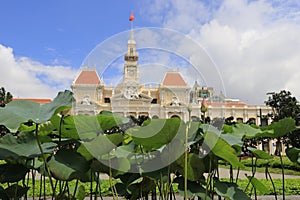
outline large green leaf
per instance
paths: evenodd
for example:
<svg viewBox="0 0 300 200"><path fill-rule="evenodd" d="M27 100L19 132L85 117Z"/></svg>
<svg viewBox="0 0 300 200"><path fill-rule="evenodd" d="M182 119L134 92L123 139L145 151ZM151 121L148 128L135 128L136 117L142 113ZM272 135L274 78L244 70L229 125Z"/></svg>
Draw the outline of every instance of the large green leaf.
<svg viewBox="0 0 300 200"><path fill-rule="evenodd" d="M212 151L213 154L224 160L229 162L233 167L239 167L244 168L244 165L240 163L237 157L236 152L232 146L223 139L219 137L220 134L216 132L209 131L204 134L204 141L203 146L207 146L209 148L206 150L210 151L208 150Z"/></svg>
<svg viewBox="0 0 300 200"><path fill-rule="evenodd" d="M99 159L104 155L108 153L112 150L116 148L123 140L123 135L121 134L112 134L108 135L100 135L95 138L91 141L83 142L79 148L78 151L80 154L84 156L87 160L91 160L93 158Z"/></svg>
<svg viewBox="0 0 300 200"><path fill-rule="evenodd" d="M216 193L221 196L227 199L227 198L231 200L251 200L251 198L246 195L238 186L237 184L233 183L226 182L222 182L218 180L215 180L215 185Z"/></svg>
<svg viewBox="0 0 300 200"><path fill-rule="evenodd" d="M133 183L140 178L141 178L141 174L135 173L131 173L129 172L118 176L117 178L119 178L122 182L123 184L127 186Z"/></svg>
<svg viewBox="0 0 300 200"><path fill-rule="evenodd" d="M237 136L242 139L244 138L249 139L258 137L266 135L273 135L273 131L271 130L262 130L258 127L254 125L251 125L239 123L238 124L232 125L232 128L230 134Z"/></svg>
<svg viewBox="0 0 300 200"><path fill-rule="evenodd" d="M294 148L290 148L286 149L286 153L288 157L292 162L300 164L300 149L293 147Z"/></svg>
<svg viewBox="0 0 300 200"><path fill-rule="evenodd" d="M117 113L114 113L110 111L102 110L99 114L98 116L111 116L117 119L117 121L119 121L123 123L127 123L131 120L127 117L124 117L124 116Z"/></svg>
<svg viewBox="0 0 300 200"><path fill-rule="evenodd" d="M240 136L235 135L231 134L221 134L220 137L221 138L226 141L226 142L232 146L235 146L242 147L243 143L243 142Z"/></svg>
<svg viewBox="0 0 300 200"><path fill-rule="evenodd" d="M62 116L54 115L51 119L48 125L50 129L54 129L57 130L51 133L54 134L59 135L59 130L61 130L61 136L64 138L69 138L85 140L87 139L89 140L94 139L97 135L102 133L106 130L110 129L121 124L127 123L129 119L116 115L111 115L89 116L85 115L69 116L64 116L63 120L61 117ZM61 122L62 119L62 124Z"/></svg>
<svg viewBox="0 0 300 200"><path fill-rule="evenodd" d="M129 161L125 158L109 158L111 159L103 160L105 159L97 160L93 160L91 166L92 169L97 172L104 173L105 173L112 176L112 177L116 177L119 175L124 174L129 171L131 166Z"/></svg>
<svg viewBox="0 0 300 200"><path fill-rule="evenodd" d="M197 155L194 153L189 153L188 158L188 165L187 163L188 171L188 180L193 181L198 181L205 178L203 174L206 172L208 172L209 166L209 158L207 157L201 158ZM183 155L173 164L172 165L173 168L181 174L184 174L184 155Z"/></svg>
<svg viewBox="0 0 300 200"><path fill-rule="evenodd" d="M138 145L142 145L145 151L149 151L156 150L165 145L171 142L177 134L181 135L182 139L184 139L185 127L185 125L181 120L177 119L154 119L150 121L150 123L145 126L139 127L138 126L131 128L125 132L131 136L132 136L134 142Z"/></svg>
<svg viewBox="0 0 300 200"><path fill-rule="evenodd" d="M85 177L85 173L89 170L89 162L82 156L74 150L70 149L62 149L57 152L51 159L48 163L51 173L53 177L59 180L67 181L75 179L80 179L81 177Z"/></svg>
<svg viewBox="0 0 300 200"><path fill-rule="evenodd" d="M77 115L79 116L74 116L74 125L77 130L79 137L84 140L85 139L92 139L97 135L104 132L106 130L108 130L114 127L128 122L128 118L121 117L115 116L111 116L101 115L97 116ZM68 128L71 129L70 125Z"/></svg>
<svg viewBox="0 0 300 200"><path fill-rule="evenodd" d="M170 169L167 167L165 167L158 170L155 170L143 173L142 172L142 176L146 176L152 179L157 182L166 183L168 183L170 180Z"/></svg>
<svg viewBox="0 0 300 200"><path fill-rule="evenodd" d="M17 185L18 184L15 184L11 185L5 189L5 192L9 198L10 199L19 199L26 194L29 189L29 187Z"/></svg>
<svg viewBox="0 0 300 200"><path fill-rule="evenodd" d="M258 134L262 132L261 129L257 128L255 128L247 124L237 123L239 124L235 124L232 128L232 134L240 136L242 138L244 137L249 138L253 138Z"/></svg>
<svg viewBox="0 0 300 200"><path fill-rule="evenodd" d="M202 199L211 200L210 196L211 194L206 192L205 188L203 187L198 183L190 181L188 181L188 186L187 184L188 189L187 192L187 196L190 200L191 199L197 196L201 198ZM181 177L174 179L174 182L179 183L178 188L179 193L183 196L184 194L184 179Z"/></svg>
<svg viewBox="0 0 300 200"><path fill-rule="evenodd" d="M0 124L4 125L12 131L16 131L21 124L30 120L36 123L40 124L45 122L49 120L54 114L72 106L74 99L71 92L67 90L63 92L59 92L56 98L52 102L42 105L38 103L30 101L24 100L19 100L13 101L8 104L4 108L0 108Z"/></svg>
<svg viewBox="0 0 300 200"><path fill-rule="evenodd" d="M143 197L148 196L149 192L156 188L155 182L151 179L147 177L142 177L141 181L136 182L127 186L128 190L132 195L130 199L141 199Z"/></svg>
<svg viewBox="0 0 300 200"><path fill-rule="evenodd" d="M260 136L262 136L274 138L278 138L284 136L289 133L297 129L296 125L295 124L295 120L291 118L285 118L278 121L279 122L274 122L268 126L262 128L265 129L274 130L274 134L264 134Z"/></svg>
<svg viewBox="0 0 300 200"><path fill-rule="evenodd" d="M136 147L137 146L133 143L135 142L132 142L128 144L124 144L122 145L117 147L113 153L114 156L119 157L128 157L128 158L132 156L135 151Z"/></svg>
<svg viewBox="0 0 300 200"><path fill-rule="evenodd" d="M262 150L257 149L249 147L247 147L248 150L253 153L254 156L259 159L263 159L267 160L270 159L274 159L274 157Z"/></svg>
<svg viewBox="0 0 300 200"><path fill-rule="evenodd" d="M32 133L23 133L17 138L11 134L6 135L0 139L0 159L5 159L10 158L17 159L20 157L33 158L37 156L40 156L41 154L37 141L35 137ZM44 153L52 153L54 149L57 145L56 144L51 142L47 142L42 144L42 148Z"/></svg>
<svg viewBox="0 0 300 200"><path fill-rule="evenodd" d="M247 176L248 179L253 186L255 188L263 194L263 195L271 193L270 192L270 190L260 181L254 177L250 176Z"/></svg>
<svg viewBox="0 0 300 200"><path fill-rule="evenodd" d="M0 166L0 183L12 183L17 182L23 179L28 171L30 170L23 165L17 164L3 164L1 165Z"/></svg>
<svg viewBox="0 0 300 200"><path fill-rule="evenodd" d="M55 115L50 119L50 122L48 126L50 126L51 129L51 125L56 131L53 134L59 135L59 130L61 130L61 137L66 138L80 139L80 137L78 134L78 132L74 122L74 116L70 116L70 115L62 117L64 118L62 119L60 118L63 116ZM61 121L61 119L62 120L62 124Z"/></svg>

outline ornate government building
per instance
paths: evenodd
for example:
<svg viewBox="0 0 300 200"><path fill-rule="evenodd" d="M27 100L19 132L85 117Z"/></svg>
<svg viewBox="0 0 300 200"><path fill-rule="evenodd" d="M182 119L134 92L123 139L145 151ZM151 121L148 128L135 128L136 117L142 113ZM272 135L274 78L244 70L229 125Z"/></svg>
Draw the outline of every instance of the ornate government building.
<svg viewBox="0 0 300 200"><path fill-rule="evenodd" d="M269 113L271 109L265 106L260 106L248 105L240 101L226 98L223 94L215 95L213 88L201 86L196 81L193 86L189 86L182 75L177 71L172 71L166 72L162 81L157 87L147 87L139 81L139 71L138 62L139 56L136 50L136 43L134 39L133 31L131 31L127 46L127 52L124 56L124 64L123 81L115 87L105 85L100 79L96 69L86 68L83 67L78 75L73 82L71 87L75 95L76 103L73 110L74 114L82 114L95 115L104 110L111 111L126 116L132 115L136 117L143 115L149 116L151 118L168 118L177 117L187 121L189 116L187 109L188 105L192 107L191 115L193 119L197 119L201 118L201 112L200 107L204 97L207 103L208 109L205 115L211 119L218 118L224 119L233 116L237 121L246 122L251 120L257 124L266 123L262 117Z"/></svg>

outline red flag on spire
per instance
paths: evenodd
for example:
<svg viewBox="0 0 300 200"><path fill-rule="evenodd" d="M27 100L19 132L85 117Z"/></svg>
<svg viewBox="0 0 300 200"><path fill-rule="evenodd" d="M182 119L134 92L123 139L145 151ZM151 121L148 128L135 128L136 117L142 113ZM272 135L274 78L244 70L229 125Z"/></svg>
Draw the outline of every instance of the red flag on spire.
<svg viewBox="0 0 300 200"><path fill-rule="evenodd" d="M134 16L133 13L131 13L129 19L129 21L133 21L134 20Z"/></svg>

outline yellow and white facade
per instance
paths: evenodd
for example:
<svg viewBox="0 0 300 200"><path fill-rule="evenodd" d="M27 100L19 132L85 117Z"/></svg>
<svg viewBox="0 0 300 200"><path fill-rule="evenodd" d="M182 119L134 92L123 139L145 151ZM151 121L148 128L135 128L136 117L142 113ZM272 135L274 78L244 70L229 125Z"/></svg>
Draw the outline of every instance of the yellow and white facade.
<svg viewBox="0 0 300 200"><path fill-rule="evenodd" d="M223 94L215 95L213 88L201 86L196 82L192 87L187 84L180 72L176 71L170 71L166 73L161 83L156 87L146 86L139 81L139 71L138 62L139 56L136 47L136 43L134 39L133 31L132 30L127 46L127 52L124 56L124 62L123 81L115 87L105 85L100 79L97 73L96 69L86 68L82 68L80 73L75 79L71 87L75 95L76 103L73 110L74 114L84 114L95 115L103 110L107 110L127 116L132 115L136 117L143 115L149 116L151 118L167 118L178 117L186 121L188 120L189 116L187 109L188 106L192 107L191 117L194 119L200 119L202 114L200 110L201 103L204 97L207 102L208 110L205 114L206 117L210 117L211 120L215 118L220 118L224 119L233 116L237 121L247 122L249 119L259 125L267 121L261 122L262 116L266 116L271 112L271 108L264 106L248 105L237 100L227 99Z"/></svg>

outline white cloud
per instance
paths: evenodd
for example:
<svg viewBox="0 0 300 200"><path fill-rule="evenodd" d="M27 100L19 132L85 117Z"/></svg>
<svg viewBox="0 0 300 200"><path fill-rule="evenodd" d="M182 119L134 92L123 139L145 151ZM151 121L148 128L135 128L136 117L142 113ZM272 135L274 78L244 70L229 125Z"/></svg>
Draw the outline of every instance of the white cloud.
<svg viewBox="0 0 300 200"><path fill-rule="evenodd" d="M205 4L201 1L187 0L189 1L170 0L166 1L155 1L151 3L151 9L147 10L148 17L155 16L160 16L162 26L186 33L201 44L207 51L218 67L225 84L227 97L238 98L248 103L261 104L267 99L266 93L272 91L278 91L282 89L290 90L300 101L300 69L299 71L300 58L299 54L300 50L300 3L296 1L266 0L226 0L219 2L219 6L214 6ZM219 87L216 85L209 85L215 87ZM187 47L182 44L184 49ZM153 8L160 8L156 10Z"/></svg>
<svg viewBox="0 0 300 200"><path fill-rule="evenodd" d="M183 0L185 1L179 0L164 1L158 0L147 0L139 3L143 6L141 9L142 15L144 15L149 21L163 25L165 27L176 29L176 28L180 27L181 31L186 32L195 27L199 27L199 22L203 22L209 18L211 13L207 11L209 8L204 2L197 0ZM213 1L209 6L214 5Z"/></svg>
<svg viewBox="0 0 300 200"><path fill-rule="evenodd" d="M63 66L47 66L35 61L31 60L30 58L24 57L17 58L14 54L12 48L0 45L0 67L1 71L0 76L0 86L3 87L14 95L14 97L27 98L54 98L59 91L63 90L68 89L72 82L74 78L77 71L72 69L71 67Z"/></svg>

